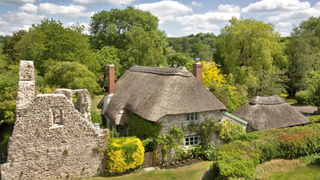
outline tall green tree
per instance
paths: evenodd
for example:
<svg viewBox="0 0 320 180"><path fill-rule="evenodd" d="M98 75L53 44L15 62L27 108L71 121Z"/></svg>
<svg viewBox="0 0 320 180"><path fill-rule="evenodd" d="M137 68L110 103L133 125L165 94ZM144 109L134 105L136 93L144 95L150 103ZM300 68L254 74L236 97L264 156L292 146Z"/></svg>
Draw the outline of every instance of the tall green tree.
<svg viewBox="0 0 320 180"><path fill-rule="evenodd" d="M223 72L227 74L232 74L235 78L235 82L244 85L248 88L252 82L256 82L253 84L259 84L259 78L255 77L256 72L263 71L267 71L273 68L282 68L286 67L287 61L283 48L279 45L280 38L280 34L274 31L274 25L269 23L267 24L261 21L258 21L254 19L233 18L229 21L230 25L225 26L221 31L221 37L218 42L216 54L214 56L217 63L222 65Z"/></svg>
<svg viewBox="0 0 320 180"><path fill-rule="evenodd" d="M90 71L88 70L87 66L81 64L77 62L57 62L53 65L49 67L48 68L46 75L45 73L45 78L46 80L49 84L64 88L75 89L81 89L86 88L92 94L96 93L101 92L101 88L100 88L98 83L95 80L96 76Z"/></svg>
<svg viewBox="0 0 320 180"><path fill-rule="evenodd" d="M145 66L166 66L166 55L168 52L168 44L165 32L158 29L158 18L154 16L149 12L143 11L130 6L123 10L117 9L112 9L109 11L102 11L97 13L92 16L90 25L91 39L92 46L96 49L100 49L106 46L112 46L116 48L121 52L119 57L121 66L124 69L128 69L134 64Z"/></svg>
<svg viewBox="0 0 320 180"><path fill-rule="evenodd" d="M95 72L99 80L100 87L107 89L108 82L108 65L112 64L110 63L112 62L115 66L115 73L116 79L120 77L120 76L123 72L123 69L120 63L120 61L121 51L118 49L112 46L105 46L100 50L98 50L95 54L95 59L97 62L99 66L97 66L97 70Z"/></svg>
<svg viewBox="0 0 320 180"><path fill-rule="evenodd" d="M22 36L26 34L27 32L24 30L19 30L21 31L14 32L12 36L7 39L4 40L4 43L2 49L4 54L8 55L9 58L13 61L18 63L19 61L20 60L21 60L19 52L14 48L17 43L21 40Z"/></svg>
<svg viewBox="0 0 320 180"><path fill-rule="evenodd" d="M49 67L55 62L69 61L72 62L79 62L88 66L90 68L95 66L91 64L92 55L92 51L90 50L90 46L88 37L82 33L84 27L77 25L71 27L65 28L60 21L45 19L40 22L40 24L34 25L33 24L26 35L24 35L15 48L18 49L22 59L30 60L34 61L35 68L40 71L40 75L43 76Z"/></svg>
<svg viewBox="0 0 320 180"><path fill-rule="evenodd" d="M128 39L127 49L125 55L126 58L122 60L122 63L125 68L128 68L135 64L143 66L166 66L166 58L165 56L168 52L168 43L166 40L166 36L165 32L157 29L149 31L144 31L142 27L137 26L130 31L126 31L126 35Z"/></svg>
<svg viewBox="0 0 320 180"><path fill-rule="evenodd" d="M136 9L132 6L128 6L127 8L122 10L118 9L112 9L109 11L104 10L100 12L94 14L91 18L90 26L91 40L94 49L100 49L106 45L113 46L119 49L124 49L126 46L126 42L127 38L126 33L127 31L131 31L133 27L137 26L141 27L145 31L149 31L156 30L158 26L158 17L154 16L149 12Z"/></svg>
<svg viewBox="0 0 320 180"><path fill-rule="evenodd" d="M319 52L320 44L320 18L312 17L305 21L302 21L298 27L294 27L289 40L287 44L286 53L287 51L289 65L288 70L288 76L289 80L288 85L290 90L291 98L297 92L302 90L306 90L309 86L310 72L320 70L320 57L319 59L320 51Z"/></svg>

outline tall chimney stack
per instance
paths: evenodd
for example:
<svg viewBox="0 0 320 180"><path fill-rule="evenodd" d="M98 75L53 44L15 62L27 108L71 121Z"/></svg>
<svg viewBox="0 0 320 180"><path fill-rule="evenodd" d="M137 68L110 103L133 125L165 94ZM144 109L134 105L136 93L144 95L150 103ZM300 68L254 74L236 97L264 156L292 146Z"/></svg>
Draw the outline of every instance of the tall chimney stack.
<svg viewBox="0 0 320 180"><path fill-rule="evenodd" d="M112 63L111 61L109 66L108 64L108 86L109 94L113 94L115 89L115 67Z"/></svg>
<svg viewBox="0 0 320 180"><path fill-rule="evenodd" d="M193 74L202 84L202 64L198 62L197 62L193 64Z"/></svg>

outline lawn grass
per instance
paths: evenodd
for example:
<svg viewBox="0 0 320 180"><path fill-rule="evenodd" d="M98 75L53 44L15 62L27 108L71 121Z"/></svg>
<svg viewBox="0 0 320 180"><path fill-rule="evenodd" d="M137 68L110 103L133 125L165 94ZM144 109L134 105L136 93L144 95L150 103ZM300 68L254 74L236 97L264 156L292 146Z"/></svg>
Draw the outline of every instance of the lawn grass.
<svg viewBox="0 0 320 180"><path fill-rule="evenodd" d="M100 114L101 114L101 110L97 108L97 106L103 97L104 97L105 93L98 93L100 94L96 94L92 99L91 106L91 110L93 110L99 113Z"/></svg>
<svg viewBox="0 0 320 180"><path fill-rule="evenodd" d="M105 180L109 179L120 180L137 180L135 179L144 180L193 180L197 180L210 166L214 162L210 161L205 161L199 163L193 164L189 166L178 169L170 170L156 170L149 172L137 173L133 173L124 175L108 177L98 177L88 178L85 180Z"/></svg>
<svg viewBox="0 0 320 180"><path fill-rule="evenodd" d="M268 178L268 179L273 180L288 180L286 179L295 180L318 180L320 179L320 175L319 171L320 169L320 165L312 163L305 166L298 166L288 171L282 172L278 172Z"/></svg>
<svg viewBox="0 0 320 180"><path fill-rule="evenodd" d="M320 168L320 164L318 164L314 162L312 162L315 156L313 155L307 155L309 156L301 157L298 159L290 159L292 160L284 159L274 159L272 160L258 165L255 172L255 178L257 179L280 180L288 180L286 179L295 180L306 180L308 179L313 180L320 179L320 174L319 172Z"/></svg>

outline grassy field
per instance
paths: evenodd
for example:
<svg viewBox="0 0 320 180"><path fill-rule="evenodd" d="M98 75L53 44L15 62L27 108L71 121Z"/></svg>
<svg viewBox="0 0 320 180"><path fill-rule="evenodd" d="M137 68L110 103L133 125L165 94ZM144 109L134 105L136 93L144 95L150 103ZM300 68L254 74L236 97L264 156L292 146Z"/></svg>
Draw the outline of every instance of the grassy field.
<svg viewBox="0 0 320 180"><path fill-rule="evenodd" d="M276 159L266 162L263 163L257 166L255 173L255 178L257 179L280 180L289 180L287 179L294 180L319 180L320 178L320 164L312 163L313 157L312 155L304 157L297 159L288 160L282 159Z"/></svg>
<svg viewBox="0 0 320 180"><path fill-rule="evenodd" d="M101 111L101 110L97 108L97 106L103 97L104 97L105 93L100 93L102 94L98 94L94 96L96 97L92 98L91 107L91 109L99 113L100 115Z"/></svg>
<svg viewBox="0 0 320 180"><path fill-rule="evenodd" d="M319 180L320 178L320 166L316 164L309 164L305 166L298 166L288 171L282 172L278 172L268 178L268 179L273 180L295 180Z"/></svg>
<svg viewBox="0 0 320 180"><path fill-rule="evenodd" d="M206 161L202 162L185 167L179 169L171 170L156 170L149 172L137 173L133 173L119 176L107 177L96 177L85 179L88 180L105 180L109 179L120 180L137 180L135 179L144 180L196 180L209 168L212 163L211 161Z"/></svg>

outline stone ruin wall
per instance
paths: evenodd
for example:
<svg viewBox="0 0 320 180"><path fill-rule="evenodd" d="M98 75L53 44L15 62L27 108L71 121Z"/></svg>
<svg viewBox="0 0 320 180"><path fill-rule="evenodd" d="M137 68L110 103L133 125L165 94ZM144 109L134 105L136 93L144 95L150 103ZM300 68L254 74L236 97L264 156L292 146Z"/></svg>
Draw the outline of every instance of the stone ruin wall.
<svg viewBox="0 0 320 180"><path fill-rule="evenodd" d="M107 146L108 131L95 126L90 122L88 114L81 113L81 108L86 108L90 107L87 103L91 102L88 95L82 95L80 110L78 110L73 106L71 97L65 92L74 93L72 90L57 90L56 94L40 94L36 95L33 61L20 61L19 86L17 100L17 117L13 132L8 145L8 162L1 165L1 180L18 179L75 179L95 176L103 172L105 163L105 157L103 151Z"/></svg>

